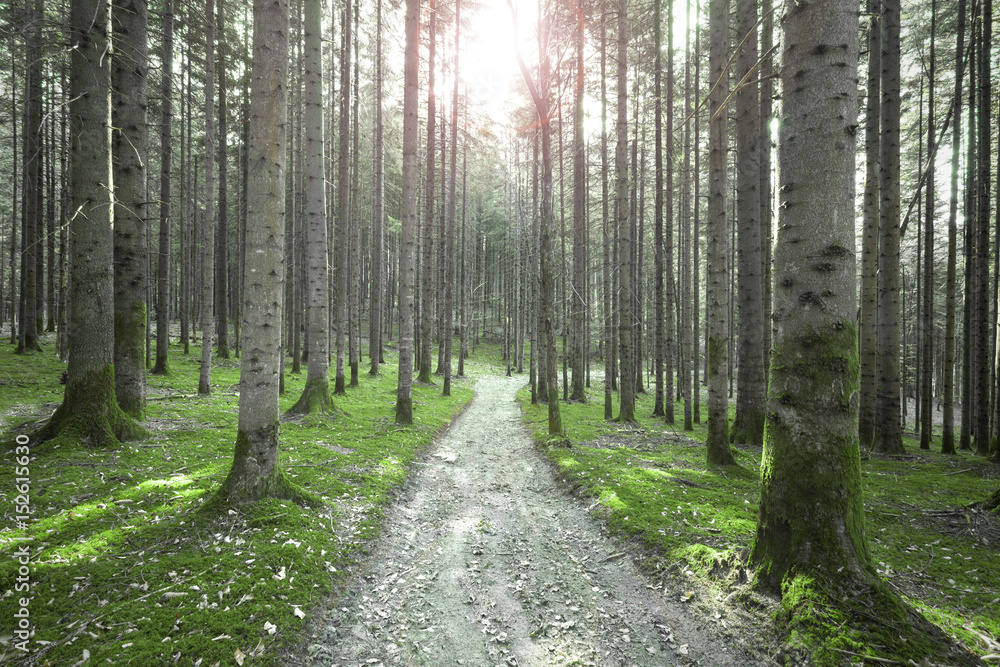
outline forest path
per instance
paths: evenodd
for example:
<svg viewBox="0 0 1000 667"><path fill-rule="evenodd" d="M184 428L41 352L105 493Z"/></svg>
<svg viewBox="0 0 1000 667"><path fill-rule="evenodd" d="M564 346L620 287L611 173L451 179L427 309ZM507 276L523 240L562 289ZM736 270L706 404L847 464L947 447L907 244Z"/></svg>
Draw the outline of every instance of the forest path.
<svg viewBox="0 0 1000 667"><path fill-rule="evenodd" d="M331 610L307 629L307 639L289 663L305 665L658 665L748 665L750 657L712 637L684 607L650 586L581 505L558 488L522 423L514 395L524 379L492 377L477 382L475 399L437 442L433 451L411 475L406 491L387 513L383 535L369 559Z"/></svg>

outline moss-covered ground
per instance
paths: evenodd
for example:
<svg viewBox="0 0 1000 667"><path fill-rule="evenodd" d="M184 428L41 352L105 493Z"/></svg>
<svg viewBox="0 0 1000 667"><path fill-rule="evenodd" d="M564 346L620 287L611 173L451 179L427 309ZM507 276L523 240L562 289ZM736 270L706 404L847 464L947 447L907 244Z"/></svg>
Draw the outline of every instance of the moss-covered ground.
<svg viewBox="0 0 1000 667"><path fill-rule="evenodd" d="M61 440L32 452L27 466L17 464L16 436L36 430L60 403L64 388L58 380L65 367L52 354L52 340L43 339L44 353L17 357L7 345L0 347L0 490L4 516L0 539L0 664L74 665L89 657L89 664L270 665L297 640L305 619L344 578L377 533L382 514L415 458L472 397L472 379L454 379L451 397L441 397L439 386L414 385L414 427L401 429L393 423L397 358L388 350L380 378L360 377L360 386L335 399L336 415L286 418L281 425L280 463L290 479L324 500L316 509L274 500L230 508L219 515L201 511L231 466L236 437L239 359L214 360L211 397L196 396L200 350L194 345L187 356L172 346L169 376L148 375L147 438L111 448L92 448ZM280 409L286 410L301 396L305 375L288 374ZM24 526L18 526L19 502L18 477L28 479L30 517ZM32 635L19 646L18 615L26 616ZM471 375L485 371L475 358L466 363Z"/></svg>
<svg viewBox="0 0 1000 667"><path fill-rule="evenodd" d="M850 618L823 591L830 583L789 580L781 603L757 593L745 565L758 514L760 448L734 447L739 468L715 469L706 466L706 424L697 424L692 432L683 432L683 403L675 404L676 425L649 417L653 406L652 392L637 396L637 427L603 420L603 388L599 381L589 391L589 403L560 404L569 447L541 447L564 483L587 502L613 532L638 547L644 566L665 588L702 611L725 634L739 634L740 619L768 627L769 652L794 663L807 654L810 664L909 664L927 656L921 647L905 648L922 634L913 617L888 618L900 609L884 598L885 591L893 591L972 654L1000 659L1000 527L997 516L975 507L1000 486L1000 468L966 451L954 456L919 451L917 439L906 439L907 455L887 457L863 453L862 470L867 536L878 573L887 586L861 591ZM546 438L546 407L530 405L527 389L520 393L526 422L540 444ZM882 637L870 633L881 626Z"/></svg>

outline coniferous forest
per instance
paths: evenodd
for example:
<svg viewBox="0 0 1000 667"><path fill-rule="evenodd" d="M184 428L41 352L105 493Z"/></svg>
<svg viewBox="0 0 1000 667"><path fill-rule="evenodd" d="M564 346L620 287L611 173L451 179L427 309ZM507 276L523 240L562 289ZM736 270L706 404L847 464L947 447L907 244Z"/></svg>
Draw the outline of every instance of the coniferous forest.
<svg viewBox="0 0 1000 667"><path fill-rule="evenodd" d="M1000 661L1000 209L997 63L992 0L380 0L7 0L0 12L0 663L16 665L154 664L647 665L978 665Z"/></svg>

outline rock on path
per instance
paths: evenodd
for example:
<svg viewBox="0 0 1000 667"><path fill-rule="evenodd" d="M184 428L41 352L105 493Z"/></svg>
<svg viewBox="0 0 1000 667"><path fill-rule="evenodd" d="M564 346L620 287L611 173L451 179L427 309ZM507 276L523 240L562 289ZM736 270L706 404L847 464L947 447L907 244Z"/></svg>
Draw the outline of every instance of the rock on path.
<svg viewBox="0 0 1000 667"><path fill-rule="evenodd" d="M648 584L583 508L555 485L546 463L537 457L513 396L524 380L491 377L478 382L474 401L439 440L432 455L414 471L406 493L387 514L383 535L369 562L324 617L312 622L305 644L289 664L308 665L688 665L748 665L747 656L711 637L687 611Z"/></svg>

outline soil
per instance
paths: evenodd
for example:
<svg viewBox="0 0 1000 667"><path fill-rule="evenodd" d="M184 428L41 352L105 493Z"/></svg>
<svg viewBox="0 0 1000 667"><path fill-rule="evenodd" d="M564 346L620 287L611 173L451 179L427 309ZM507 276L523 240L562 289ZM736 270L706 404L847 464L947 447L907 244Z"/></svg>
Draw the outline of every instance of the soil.
<svg viewBox="0 0 1000 667"><path fill-rule="evenodd" d="M475 399L416 467L402 496L387 512L381 540L345 589L306 630L305 641L286 662L295 665L695 665L752 665L770 662L747 648L727 641L711 618L698 618L695 608L676 599L675 586L651 583L635 566L627 548L615 543L581 503L559 487L521 422L514 396L524 379L491 377L477 383Z"/></svg>

